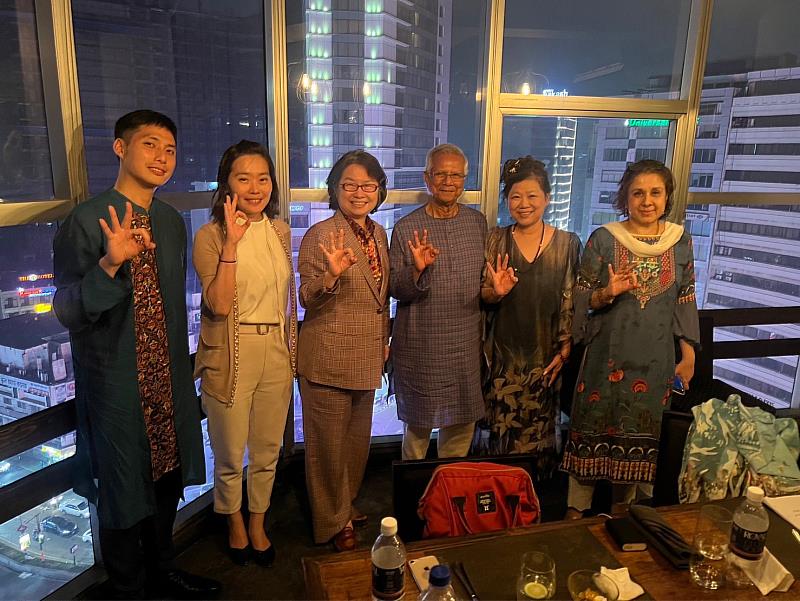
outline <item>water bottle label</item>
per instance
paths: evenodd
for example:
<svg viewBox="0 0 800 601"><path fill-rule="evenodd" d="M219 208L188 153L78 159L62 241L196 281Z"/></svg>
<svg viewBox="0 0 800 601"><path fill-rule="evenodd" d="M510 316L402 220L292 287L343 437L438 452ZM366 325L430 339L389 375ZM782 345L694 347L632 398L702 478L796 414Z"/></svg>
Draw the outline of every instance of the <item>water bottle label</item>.
<svg viewBox="0 0 800 601"><path fill-rule="evenodd" d="M375 598L388 601L392 601L401 598L404 592L404 573L405 563L398 568L386 569L378 567L373 564L372 569L372 593Z"/></svg>
<svg viewBox="0 0 800 601"><path fill-rule="evenodd" d="M767 532L754 532L743 528L734 522L731 531L731 550L737 555L746 559L759 559L763 553L766 540Z"/></svg>

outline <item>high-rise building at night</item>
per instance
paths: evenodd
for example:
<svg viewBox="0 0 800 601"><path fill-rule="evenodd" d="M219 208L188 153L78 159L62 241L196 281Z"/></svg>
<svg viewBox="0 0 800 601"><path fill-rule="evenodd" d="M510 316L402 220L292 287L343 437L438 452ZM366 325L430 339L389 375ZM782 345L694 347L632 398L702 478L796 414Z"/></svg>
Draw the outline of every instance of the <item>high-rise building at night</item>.
<svg viewBox="0 0 800 601"><path fill-rule="evenodd" d="M727 128L727 145L713 147L703 152L723 154L722 177L710 185L724 192L800 192L800 144L786 141L795 140L800 126L800 67L746 72L741 75L708 77L706 83L714 86L715 102L707 111L720 114L722 128ZM705 308L771 307L797 305L800 301L800 214L797 207L788 205L717 206L709 252L707 284L703 300ZM738 388L781 406L788 406L800 396L800 387L795 386L798 377L797 356L717 361L715 375L730 382ZM769 339L800 336L800 327L792 324L781 325L728 327L717 331L718 340ZM695 152L695 159L711 159L707 156Z"/></svg>
<svg viewBox="0 0 800 601"><path fill-rule="evenodd" d="M387 174L389 188L422 188L426 153L433 146L447 138L451 32L451 0L408 2L396 0L307 0L305 11L305 69L297 85L297 99L304 103L307 127L309 188L323 188L330 168L339 156L350 150L364 148L377 157Z"/></svg>
<svg viewBox="0 0 800 601"><path fill-rule="evenodd" d="M117 118L129 111L141 108L157 110L171 116L178 126L178 163L173 177L162 191L199 191L211 189L215 181L219 158L226 147L242 138L266 143L266 88L264 84L265 49L261 2L257 0L243 0L221 3L195 1L182 3L125 1L76 0L72 6L87 162L91 193L97 193L114 184L119 166L111 148L113 125Z"/></svg>

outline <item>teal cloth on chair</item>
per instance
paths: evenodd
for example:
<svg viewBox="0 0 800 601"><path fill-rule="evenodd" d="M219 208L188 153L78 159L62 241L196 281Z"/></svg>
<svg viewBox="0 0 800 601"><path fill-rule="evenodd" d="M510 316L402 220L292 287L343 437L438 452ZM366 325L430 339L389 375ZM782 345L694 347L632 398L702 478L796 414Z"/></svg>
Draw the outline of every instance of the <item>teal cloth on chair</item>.
<svg viewBox="0 0 800 601"><path fill-rule="evenodd" d="M688 433L679 480L679 497L682 504L742 495L748 486L755 485L763 487L768 496L773 496L800 492L800 471L797 462L800 446L797 421L790 418L779 418L759 408L744 406L739 395L730 395L726 401L712 399L692 408L694 421Z"/></svg>

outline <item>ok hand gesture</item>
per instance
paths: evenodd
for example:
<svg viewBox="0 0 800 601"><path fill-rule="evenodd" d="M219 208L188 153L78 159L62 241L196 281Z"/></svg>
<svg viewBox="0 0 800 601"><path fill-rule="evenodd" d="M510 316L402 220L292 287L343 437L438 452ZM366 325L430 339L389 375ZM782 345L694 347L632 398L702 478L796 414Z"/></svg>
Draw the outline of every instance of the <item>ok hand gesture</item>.
<svg viewBox="0 0 800 601"><path fill-rule="evenodd" d="M607 296L614 298L621 294L639 287L637 274L632 265L630 265L618 273L614 272L613 266L609 262L608 267L609 280L606 289Z"/></svg>
<svg viewBox="0 0 800 601"><path fill-rule="evenodd" d="M126 201L126 210L121 224L115 209L112 205L108 206L111 226L105 219L100 218L98 221L106 239L106 254L103 258L105 265L115 271L126 261L135 257L144 250L152 250L156 246L151 237L149 230L142 228L131 228L133 212L131 203Z"/></svg>
<svg viewBox="0 0 800 601"><path fill-rule="evenodd" d="M429 266L433 264L440 251L428 242L428 233L426 229L423 232L423 236L421 242L419 236L418 231L414 230L414 241L409 240L408 245L411 251L415 269L419 275Z"/></svg>
<svg viewBox="0 0 800 601"><path fill-rule="evenodd" d="M496 267L492 266L491 262L487 261L486 265L493 289L495 295L501 299L511 291L518 281L513 267L508 266L509 257L507 253L502 261L499 253L496 260Z"/></svg>
<svg viewBox="0 0 800 601"><path fill-rule="evenodd" d="M358 261L352 249L344 247L344 239L345 235L343 229L339 229L338 234L335 236L333 232L329 232L329 238L326 244L320 242L319 246L325 257L327 265L327 269L326 273L334 280L338 278L353 265Z"/></svg>
<svg viewBox="0 0 800 601"><path fill-rule="evenodd" d="M225 243L235 246L243 237L250 225L250 222L246 214L242 211L237 209L238 203L238 194L234 193L232 200L228 194L223 204L225 224Z"/></svg>

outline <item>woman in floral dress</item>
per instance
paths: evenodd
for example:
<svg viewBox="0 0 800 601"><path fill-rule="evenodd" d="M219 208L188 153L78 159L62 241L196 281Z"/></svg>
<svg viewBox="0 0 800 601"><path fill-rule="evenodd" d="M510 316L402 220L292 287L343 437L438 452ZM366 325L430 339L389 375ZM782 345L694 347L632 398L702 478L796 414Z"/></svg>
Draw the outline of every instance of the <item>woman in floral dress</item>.
<svg viewBox="0 0 800 601"><path fill-rule="evenodd" d="M557 466L560 372L570 353L573 310L572 297L580 251L580 241L576 235L545 224L543 218L550 199L550 185L544 164L528 156L507 161L502 173L503 195L508 204L514 225L492 229L488 237L482 297L487 306L486 337L484 347L488 369L484 388L487 416L478 429L477 452L490 454L537 453L538 477L549 477Z"/></svg>
<svg viewBox="0 0 800 601"><path fill-rule="evenodd" d="M591 505L595 481L605 479L614 483L615 500L630 503L638 493L652 495L663 410L669 402L674 379L678 378L686 390L694 372L695 347L699 339L691 237L682 227L664 220L672 204L674 184L670 170L658 161L643 160L629 166L622 177L614 206L628 218L599 228L590 237L582 258L576 290L575 338L587 345L574 399L570 427L562 468L569 473L568 518L580 517ZM676 366L675 340L680 346L680 360Z"/></svg>

